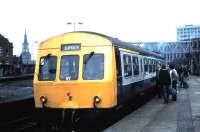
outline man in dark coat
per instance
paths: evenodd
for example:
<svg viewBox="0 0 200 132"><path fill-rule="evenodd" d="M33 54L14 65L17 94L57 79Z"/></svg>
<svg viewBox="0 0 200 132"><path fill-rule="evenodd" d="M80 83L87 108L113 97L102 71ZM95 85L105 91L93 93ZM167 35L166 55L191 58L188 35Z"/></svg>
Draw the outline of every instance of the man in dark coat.
<svg viewBox="0 0 200 132"><path fill-rule="evenodd" d="M159 64L157 64L156 69L156 93L159 99L160 99L162 94L161 91L162 91L161 88L160 83L159 74L161 69L161 65Z"/></svg>
<svg viewBox="0 0 200 132"><path fill-rule="evenodd" d="M171 80L169 71L167 70L165 65L162 65L162 67L159 74L159 78L160 86L161 86L164 100L164 104L168 103L169 97L169 87L171 83Z"/></svg>

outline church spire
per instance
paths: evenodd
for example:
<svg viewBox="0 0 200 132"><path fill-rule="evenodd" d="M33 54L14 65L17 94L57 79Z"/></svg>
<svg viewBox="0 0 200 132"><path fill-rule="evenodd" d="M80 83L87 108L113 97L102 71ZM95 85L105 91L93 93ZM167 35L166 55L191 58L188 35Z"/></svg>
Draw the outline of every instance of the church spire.
<svg viewBox="0 0 200 132"><path fill-rule="evenodd" d="M29 46L27 39L27 35L26 30L25 28L24 40L22 50L22 52L29 52L29 51L28 44Z"/></svg>
<svg viewBox="0 0 200 132"><path fill-rule="evenodd" d="M28 43L27 40L26 28L25 28L24 41L24 43Z"/></svg>
<svg viewBox="0 0 200 132"><path fill-rule="evenodd" d="M29 45L27 38L27 35L26 30L25 28L24 41L22 44L22 54L21 52L22 62L24 64L31 64L31 55L29 51L28 45Z"/></svg>

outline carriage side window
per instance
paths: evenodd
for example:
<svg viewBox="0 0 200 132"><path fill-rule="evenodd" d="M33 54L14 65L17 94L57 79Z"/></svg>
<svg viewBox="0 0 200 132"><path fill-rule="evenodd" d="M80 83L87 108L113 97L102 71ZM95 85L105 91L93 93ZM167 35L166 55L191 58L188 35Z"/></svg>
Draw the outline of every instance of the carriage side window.
<svg viewBox="0 0 200 132"><path fill-rule="evenodd" d="M151 59L149 59L149 72L152 73L153 71L153 60Z"/></svg>
<svg viewBox="0 0 200 132"><path fill-rule="evenodd" d="M148 72L148 67L149 63L148 65L148 59L146 58L144 58L144 72Z"/></svg>
<svg viewBox="0 0 200 132"><path fill-rule="evenodd" d="M124 75L125 77L129 77L132 76L132 69L131 56L129 55L123 55L124 71Z"/></svg>
<svg viewBox="0 0 200 132"><path fill-rule="evenodd" d="M79 61L79 56L77 55L65 55L61 57L60 72L60 80L77 80L78 78Z"/></svg>
<svg viewBox="0 0 200 132"><path fill-rule="evenodd" d="M154 70L155 64L153 58L152 60L152 72L154 72Z"/></svg>
<svg viewBox="0 0 200 132"><path fill-rule="evenodd" d="M152 61L152 72L155 72L154 67L155 69L155 63L153 58Z"/></svg>
<svg viewBox="0 0 200 132"><path fill-rule="evenodd" d="M145 72L143 70L143 66L142 57L140 60L140 65L141 73Z"/></svg>
<svg viewBox="0 0 200 132"><path fill-rule="evenodd" d="M156 60L153 60L153 72L156 72Z"/></svg>
<svg viewBox="0 0 200 132"><path fill-rule="evenodd" d="M133 68L133 71L134 75L139 75L139 64L138 57L133 56L132 58L133 66L132 64Z"/></svg>
<svg viewBox="0 0 200 132"><path fill-rule="evenodd" d="M96 54L92 53L94 54L84 55L83 62L83 79L86 80L102 80L104 77L104 55L102 54Z"/></svg>
<svg viewBox="0 0 200 132"><path fill-rule="evenodd" d="M55 80L56 76L56 72L57 58L56 56L51 56L47 55L49 56L41 57L40 61L39 70L39 74L38 79L41 81L51 81Z"/></svg>

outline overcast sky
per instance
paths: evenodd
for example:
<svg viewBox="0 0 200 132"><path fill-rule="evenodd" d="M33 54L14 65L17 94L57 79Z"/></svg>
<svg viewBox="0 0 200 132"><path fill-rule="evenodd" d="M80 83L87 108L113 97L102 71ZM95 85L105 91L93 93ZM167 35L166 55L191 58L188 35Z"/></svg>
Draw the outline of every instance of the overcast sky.
<svg viewBox="0 0 200 132"><path fill-rule="evenodd" d="M0 33L2 34L12 42L14 46L14 54L19 55L21 51L24 34L26 28L28 38L30 53L36 55L33 49L36 49L38 44L35 42L40 42L52 36L66 32L73 31L73 25L67 25L66 22L83 22L83 25L76 25L76 30L82 30L98 32L114 37L116 37L122 40L131 42L142 41L176 41L176 27L188 24L200 25L200 0L0 0Z"/></svg>

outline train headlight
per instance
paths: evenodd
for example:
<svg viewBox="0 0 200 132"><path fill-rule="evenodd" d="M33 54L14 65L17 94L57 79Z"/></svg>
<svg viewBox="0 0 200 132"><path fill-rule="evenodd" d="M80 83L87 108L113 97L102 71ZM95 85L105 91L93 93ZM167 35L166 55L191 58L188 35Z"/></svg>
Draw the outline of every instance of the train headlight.
<svg viewBox="0 0 200 132"><path fill-rule="evenodd" d="M47 98L43 96L42 97L41 95L40 100L43 105L47 102Z"/></svg>
<svg viewBox="0 0 200 132"><path fill-rule="evenodd" d="M97 96L95 96L94 99L95 104L97 104L101 102L101 98Z"/></svg>

